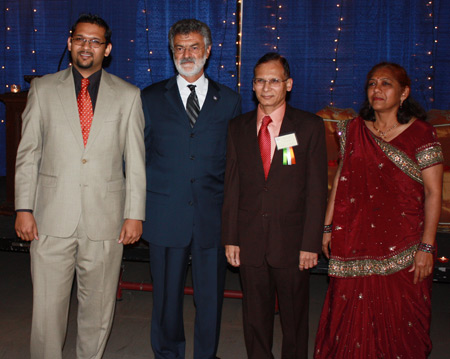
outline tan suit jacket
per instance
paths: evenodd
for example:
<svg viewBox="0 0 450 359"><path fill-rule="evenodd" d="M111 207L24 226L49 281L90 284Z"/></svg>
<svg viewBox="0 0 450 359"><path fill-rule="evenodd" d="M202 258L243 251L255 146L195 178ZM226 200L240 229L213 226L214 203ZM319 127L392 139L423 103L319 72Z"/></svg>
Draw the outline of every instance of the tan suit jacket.
<svg viewBox="0 0 450 359"><path fill-rule="evenodd" d="M32 209L35 217L39 233L56 237L68 237L73 234L82 216L88 237L93 240L114 240L118 238L124 219L145 220L145 188L146 184L143 135L144 121L141 104L140 93L138 88L103 70L99 87L94 116L86 149L83 144L72 69L65 70L33 80L28 97L26 109L23 114L22 137L17 153L15 187L15 209Z"/></svg>

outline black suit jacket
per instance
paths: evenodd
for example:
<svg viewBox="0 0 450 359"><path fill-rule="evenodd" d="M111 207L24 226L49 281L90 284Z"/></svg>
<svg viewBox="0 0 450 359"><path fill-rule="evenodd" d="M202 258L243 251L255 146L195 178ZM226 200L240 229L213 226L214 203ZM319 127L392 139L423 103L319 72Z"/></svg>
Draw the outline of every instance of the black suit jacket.
<svg viewBox="0 0 450 359"><path fill-rule="evenodd" d="M147 190L146 213L147 220L144 224L143 237L152 244L171 247L187 247L193 236L202 248L220 248L221 216L225 167L227 130L229 121L241 113L241 96L227 87L209 79L208 92L195 125L192 129L177 86L176 76L167 80L151 85L142 91L142 100L145 118L145 131Z"/></svg>
<svg viewBox="0 0 450 359"><path fill-rule="evenodd" d="M299 144L293 147L296 165L283 165L283 150L275 150L267 180L265 180L263 166L260 154L257 135L256 111L249 112L230 121L227 148L227 162L225 180L225 195L222 219L222 244L240 246L240 259L242 265L260 266L265 258L271 266L278 267L299 266L299 250L320 253L327 194L327 169L325 135L323 120L316 115L287 106L279 136L295 132Z"/></svg>

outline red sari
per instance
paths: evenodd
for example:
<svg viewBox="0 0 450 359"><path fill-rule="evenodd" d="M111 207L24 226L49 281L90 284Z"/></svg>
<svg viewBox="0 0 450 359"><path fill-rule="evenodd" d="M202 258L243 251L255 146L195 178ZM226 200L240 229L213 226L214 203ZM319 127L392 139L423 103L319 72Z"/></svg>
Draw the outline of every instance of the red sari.
<svg viewBox="0 0 450 359"><path fill-rule="evenodd" d="M423 231L424 217L424 192L421 170L443 162L442 152L433 127L425 122L417 120L391 142L385 142L373 134L366 126L361 117L347 121L343 121L337 126L340 135L342 167L336 194L333 221L332 246L329 268L330 282L317 333L314 358L340 359L397 358L407 359L426 358L432 349L429 334L431 311L431 276L417 284L413 284L413 272L409 272Z"/></svg>

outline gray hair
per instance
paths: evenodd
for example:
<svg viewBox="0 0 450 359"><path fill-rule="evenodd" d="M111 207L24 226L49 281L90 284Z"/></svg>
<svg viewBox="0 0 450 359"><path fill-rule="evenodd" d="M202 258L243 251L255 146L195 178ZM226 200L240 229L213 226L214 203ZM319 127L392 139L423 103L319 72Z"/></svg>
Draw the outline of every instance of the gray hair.
<svg viewBox="0 0 450 359"><path fill-rule="evenodd" d="M198 20L194 19L184 19L179 21L172 25L170 29L168 34L170 47L173 52L174 44L174 37L179 34L183 34L186 35L193 32L201 34L204 37L205 47L209 47L212 43L211 32L208 26L204 23Z"/></svg>

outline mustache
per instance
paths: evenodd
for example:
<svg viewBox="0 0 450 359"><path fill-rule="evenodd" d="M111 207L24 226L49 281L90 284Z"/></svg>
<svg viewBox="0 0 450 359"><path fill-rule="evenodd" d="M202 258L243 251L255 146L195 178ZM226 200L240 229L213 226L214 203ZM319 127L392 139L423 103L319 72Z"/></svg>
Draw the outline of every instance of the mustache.
<svg viewBox="0 0 450 359"><path fill-rule="evenodd" d="M196 59L192 57L187 57L189 58L184 58L179 61L179 63L180 65L186 63L191 62L195 64L196 63Z"/></svg>

